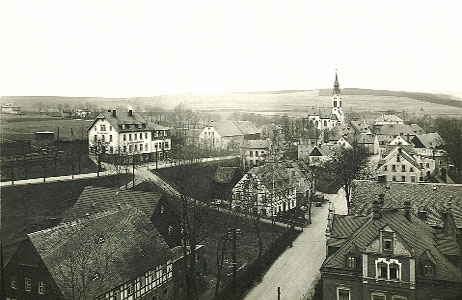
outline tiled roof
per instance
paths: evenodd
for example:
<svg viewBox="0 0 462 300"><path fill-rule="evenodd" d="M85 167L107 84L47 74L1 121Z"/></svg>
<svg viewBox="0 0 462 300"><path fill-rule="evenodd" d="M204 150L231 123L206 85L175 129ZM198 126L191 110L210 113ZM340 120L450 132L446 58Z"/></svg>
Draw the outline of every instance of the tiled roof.
<svg viewBox="0 0 462 300"><path fill-rule="evenodd" d="M370 211L372 203L381 193L385 193L385 199L391 200L401 205L406 201L410 201L413 213L419 213L417 212L424 209L427 213L427 223L432 226L436 226L440 227L443 225L442 212L450 206L457 228L462 228L462 184L443 184L421 183L389 182L385 184L375 181L355 180L353 184L351 200L351 209L353 214L360 215L367 215Z"/></svg>
<svg viewBox="0 0 462 300"><path fill-rule="evenodd" d="M242 142L241 140L240 148L259 149L269 149L271 145L271 140L243 140Z"/></svg>
<svg viewBox="0 0 462 300"><path fill-rule="evenodd" d="M414 253L414 257L419 258L428 251L436 259L436 266L435 279L457 282L462 282L462 278L460 269L448 260L438 248L436 232L429 226L412 214L409 221L404 215L403 210L394 208L394 209L383 209L379 219L374 219L370 216L348 239L340 248L339 250L327 258L324 262L322 268L333 268L346 269L346 256L353 247L357 247L360 251L365 252L367 246L376 239L378 238L381 229L387 226L396 232L404 241ZM416 274L417 278L422 275Z"/></svg>
<svg viewBox="0 0 462 300"><path fill-rule="evenodd" d="M377 127L376 132L377 135L391 135L393 136L402 135L404 136L408 134L412 136L415 135L419 134L423 134L424 132L423 130L415 128L410 125L404 124L387 124L385 125L381 125Z"/></svg>
<svg viewBox="0 0 462 300"><path fill-rule="evenodd" d="M322 156L329 157L327 156L331 156L337 153L341 148L341 146L337 145L332 146L324 145L324 144L319 146L315 146L312 150L310 154L310 156L319 156L318 153Z"/></svg>
<svg viewBox="0 0 462 300"><path fill-rule="evenodd" d="M102 187L86 186L75 203L64 215L63 222L68 222L85 217L87 213L91 215L103 211L118 208L119 205L130 205L138 209L144 213L149 217L153 214L154 209L162 195L159 193L137 191L121 190Z"/></svg>
<svg viewBox="0 0 462 300"><path fill-rule="evenodd" d="M218 122L212 121L206 127L213 127L218 133L221 137L234 136L241 136L243 135L258 134L262 132L257 128L255 126L252 122L248 121L222 121Z"/></svg>
<svg viewBox="0 0 462 300"><path fill-rule="evenodd" d="M388 114L384 114L380 116L373 122L403 122L403 120L397 116L396 115Z"/></svg>
<svg viewBox="0 0 462 300"><path fill-rule="evenodd" d="M335 214L333 218L332 226L331 237L338 238L343 238L345 239L351 236L365 221L370 218L365 216L343 215L339 215Z"/></svg>
<svg viewBox="0 0 462 300"><path fill-rule="evenodd" d="M117 111L115 116L110 112L104 112L99 114L95 120L90 128L91 128L97 119L104 118L108 120L115 128L121 132L125 132L145 130L167 130L170 128L154 123L149 122L139 113L133 111L131 115L127 112L121 112ZM138 128L131 126L130 128L122 129L122 125L143 125L146 127Z"/></svg>
<svg viewBox="0 0 462 300"><path fill-rule="evenodd" d="M355 129L357 133L362 133L364 134L371 133L371 130L367 122L363 121L350 121L350 125Z"/></svg>
<svg viewBox="0 0 462 300"><path fill-rule="evenodd" d="M216 171L213 178L215 182L220 183L231 183L233 179L238 171L238 167L227 167L219 166Z"/></svg>
<svg viewBox="0 0 462 300"><path fill-rule="evenodd" d="M123 206L119 209L106 211L88 217L30 234L28 236L46 267L62 293L65 299L72 299L72 276L74 276L74 287L85 290L87 299L92 299L134 278L173 257L169 248L145 214L130 206ZM85 285L81 284L81 280L86 280Z"/></svg>
<svg viewBox="0 0 462 300"><path fill-rule="evenodd" d="M332 110L331 108L321 107L310 107L309 109L308 107L307 114L309 116L318 116L322 119L330 119L332 114Z"/></svg>
<svg viewBox="0 0 462 300"><path fill-rule="evenodd" d="M412 139L412 141L416 146L418 148L424 148L439 147L443 145L444 145L444 141L438 133L429 133L427 134L420 134L416 136Z"/></svg>

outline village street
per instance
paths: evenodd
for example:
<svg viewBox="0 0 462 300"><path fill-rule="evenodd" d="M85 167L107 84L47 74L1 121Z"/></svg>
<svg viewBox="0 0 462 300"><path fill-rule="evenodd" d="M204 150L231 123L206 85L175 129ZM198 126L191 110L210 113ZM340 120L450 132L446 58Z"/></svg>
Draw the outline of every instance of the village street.
<svg viewBox="0 0 462 300"><path fill-rule="evenodd" d="M334 208L336 213L341 214L346 213L346 205L343 190L341 189L338 194L326 195L332 204L326 203L321 207L313 207L313 213L312 224L305 229L294 242L292 248L288 248L274 263L262 279L262 282L257 285L250 291L245 299L247 300L268 299L278 299L277 291L277 287L281 287L281 299L288 300L293 300L306 299L310 292L316 280L320 275L319 269L326 256L326 240L325 233L328 220L329 207Z"/></svg>

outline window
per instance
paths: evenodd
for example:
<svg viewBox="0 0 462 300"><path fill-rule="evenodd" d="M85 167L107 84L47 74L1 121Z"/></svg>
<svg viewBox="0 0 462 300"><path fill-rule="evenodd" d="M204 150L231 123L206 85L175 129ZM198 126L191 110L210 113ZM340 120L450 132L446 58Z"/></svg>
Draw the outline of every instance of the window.
<svg viewBox="0 0 462 300"><path fill-rule="evenodd" d="M406 166L404 165L401 166L401 171L404 172L406 172Z"/></svg>
<svg viewBox="0 0 462 300"><path fill-rule="evenodd" d="M374 300L386 300L386 296L384 294L380 293L372 293L371 295L371 299Z"/></svg>
<svg viewBox="0 0 462 300"><path fill-rule="evenodd" d="M148 139L148 134L149 133L145 132L145 139Z"/></svg>
<svg viewBox="0 0 462 300"><path fill-rule="evenodd" d="M97 280L101 277L100 276L98 272L94 272L92 278L93 281Z"/></svg>
<svg viewBox="0 0 462 300"><path fill-rule="evenodd" d="M132 134L129 134L129 141L133 140L132 139Z"/></svg>
<svg viewBox="0 0 462 300"><path fill-rule="evenodd" d="M411 176L411 182L416 182L416 177L415 176Z"/></svg>
<svg viewBox="0 0 462 300"><path fill-rule="evenodd" d="M109 131L112 131L112 126L109 126Z"/></svg>
<svg viewBox="0 0 462 300"><path fill-rule="evenodd" d="M253 157L253 151L249 151L249 156L252 157Z"/></svg>
<svg viewBox="0 0 462 300"><path fill-rule="evenodd" d="M393 263L392 265L391 263L389 267L390 271L390 279L393 280L399 280L399 265Z"/></svg>
<svg viewBox="0 0 462 300"><path fill-rule="evenodd" d="M386 164L384 167L384 171L388 171L388 166Z"/></svg>
<svg viewBox="0 0 462 300"><path fill-rule="evenodd" d="M143 144L140 144L139 146L139 150L142 151L143 149Z"/></svg>
<svg viewBox="0 0 462 300"><path fill-rule="evenodd" d="M126 141L126 134L123 134L123 141Z"/></svg>
<svg viewBox="0 0 462 300"><path fill-rule="evenodd" d="M141 137L138 137L142 140L143 139L142 134L141 132L139 135Z"/></svg>
<svg viewBox="0 0 462 300"><path fill-rule="evenodd" d="M433 266L432 264L427 262L427 263L424 264L423 269L423 275L426 277L433 277Z"/></svg>
<svg viewBox="0 0 462 300"><path fill-rule="evenodd" d="M414 172L414 168L412 167L410 167L409 171L412 172Z"/></svg>
<svg viewBox="0 0 462 300"><path fill-rule="evenodd" d="M38 287L38 294L43 295L45 294L45 283L42 281L40 281Z"/></svg>
<svg viewBox="0 0 462 300"><path fill-rule="evenodd" d="M105 142L105 135L102 135L102 141Z"/></svg>
<svg viewBox="0 0 462 300"><path fill-rule="evenodd" d="M406 176L401 176L401 181L404 182L406 181Z"/></svg>
<svg viewBox="0 0 462 300"><path fill-rule="evenodd" d="M396 158L396 161L399 162L401 161L400 158L399 154Z"/></svg>
<svg viewBox="0 0 462 300"><path fill-rule="evenodd" d="M426 168L430 168L430 167L429 163L426 163Z"/></svg>
<svg viewBox="0 0 462 300"><path fill-rule="evenodd" d="M160 210L160 214L163 214L164 212L164 207L165 206L161 205Z"/></svg>
<svg viewBox="0 0 462 300"><path fill-rule="evenodd" d="M29 278L25 278L25 291L30 292L31 290L31 279Z"/></svg>
<svg viewBox="0 0 462 300"><path fill-rule="evenodd" d="M94 135L94 140L96 143L97 139L97 135Z"/></svg>
<svg viewBox="0 0 462 300"><path fill-rule="evenodd" d="M385 263L379 263L377 264L378 274L378 278L387 279L388 279L388 265Z"/></svg>
<svg viewBox="0 0 462 300"><path fill-rule="evenodd" d="M145 144L145 151L148 151L148 144Z"/></svg>
<svg viewBox="0 0 462 300"><path fill-rule="evenodd" d="M392 252L393 250L393 232L382 232L382 248L384 252L388 252L386 251Z"/></svg>
<svg viewBox="0 0 462 300"><path fill-rule="evenodd" d="M348 288L341 287L337 288L337 299L340 300L350 300L350 289Z"/></svg>
<svg viewBox="0 0 462 300"><path fill-rule="evenodd" d="M109 135L109 142L112 142L113 140L113 139L112 135Z"/></svg>
<svg viewBox="0 0 462 300"><path fill-rule="evenodd" d="M100 130L102 131L106 131L106 126L107 125L103 124L101 125L100 126Z"/></svg>
<svg viewBox="0 0 462 300"><path fill-rule="evenodd" d="M11 280L11 285L10 285L12 289L17 289L16 280L17 279L13 277Z"/></svg>
<svg viewBox="0 0 462 300"><path fill-rule="evenodd" d="M392 171L395 172L396 170L396 165L392 165Z"/></svg>
<svg viewBox="0 0 462 300"><path fill-rule="evenodd" d="M169 143L167 142L165 142L165 148L168 148L169 147Z"/></svg>
<svg viewBox="0 0 462 300"><path fill-rule="evenodd" d="M423 163L420 163L420 168L423 169Z"/></svg>
<svg viewBox="0 0 462 300"><path fill-rule="evenodd" d="M123 148L123 152L126 152L127 150L127 146L124 145Z"/></svg>
<svg viewBox="0 0 462 300"><path fill-rule="evenodd" d="M356 261L355 257L352 256L348 256L347 261L347 267L350 269L355 269L356 267Z"/></svg>
<svg viewBox="0 0 462 300"><path fill-rule="evenodd" d="M392 181L396 181L396 176L392 176Z"/></svg>
<svg viewBox="0 0 462 300"><path fill-rule="evenodd" d="M407 300L407 298L403 296L398 295L394 295L393 297L392 295L392 300Z"/></svg>

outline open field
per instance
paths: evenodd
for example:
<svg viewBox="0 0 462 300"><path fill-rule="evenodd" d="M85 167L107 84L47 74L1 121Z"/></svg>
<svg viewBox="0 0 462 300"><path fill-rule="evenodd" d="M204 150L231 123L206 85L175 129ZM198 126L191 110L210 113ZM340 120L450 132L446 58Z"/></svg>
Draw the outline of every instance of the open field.
<svg viewBox="0 0 462 300"><path fill-rule="evenodd" d="M72 140L71 129L72 127L75 139L87 139L87 134L86 130L90 126L92 121L84 120L78 120L47 116L43 115L17 115L1 114L0 125L1 137L2 141L7 140L32 140L35 138L34 133L37 131L54 131L56 139L59 126L59 136L60 140Z"/></svg>

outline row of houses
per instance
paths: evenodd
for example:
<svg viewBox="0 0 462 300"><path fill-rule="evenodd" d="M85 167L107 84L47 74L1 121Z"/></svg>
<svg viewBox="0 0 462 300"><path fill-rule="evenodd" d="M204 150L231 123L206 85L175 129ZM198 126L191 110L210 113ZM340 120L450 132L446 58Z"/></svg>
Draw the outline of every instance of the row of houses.
<svg viewBox="0 0 462 300"><path fill-rule="evenodd" d="M183 299L185 294L182 278L184 256L180 245L181 233L179 212L174 199L159 193L120 190L88 186L83 191L75 203L65 214L61 222L56 226L28 234L26 239L20 243L16 251L6 264L5 270L7 299ZM197 276L202 276L203 268L203 246L198 246L196 251L197 259Z"/></svg>
<svg viewBox="0 0 462 300"><path fill-rule="evenodd" d="M327 231L326 258L321 268L324 299L382 299L403 300L438 299L459 299L462 295L462 265L461 244L462 212L461 208L462 194L462 185L421 183L391 183L375 181L354 181L350 215L339 215L335 214L331 217Z"/></svg>

